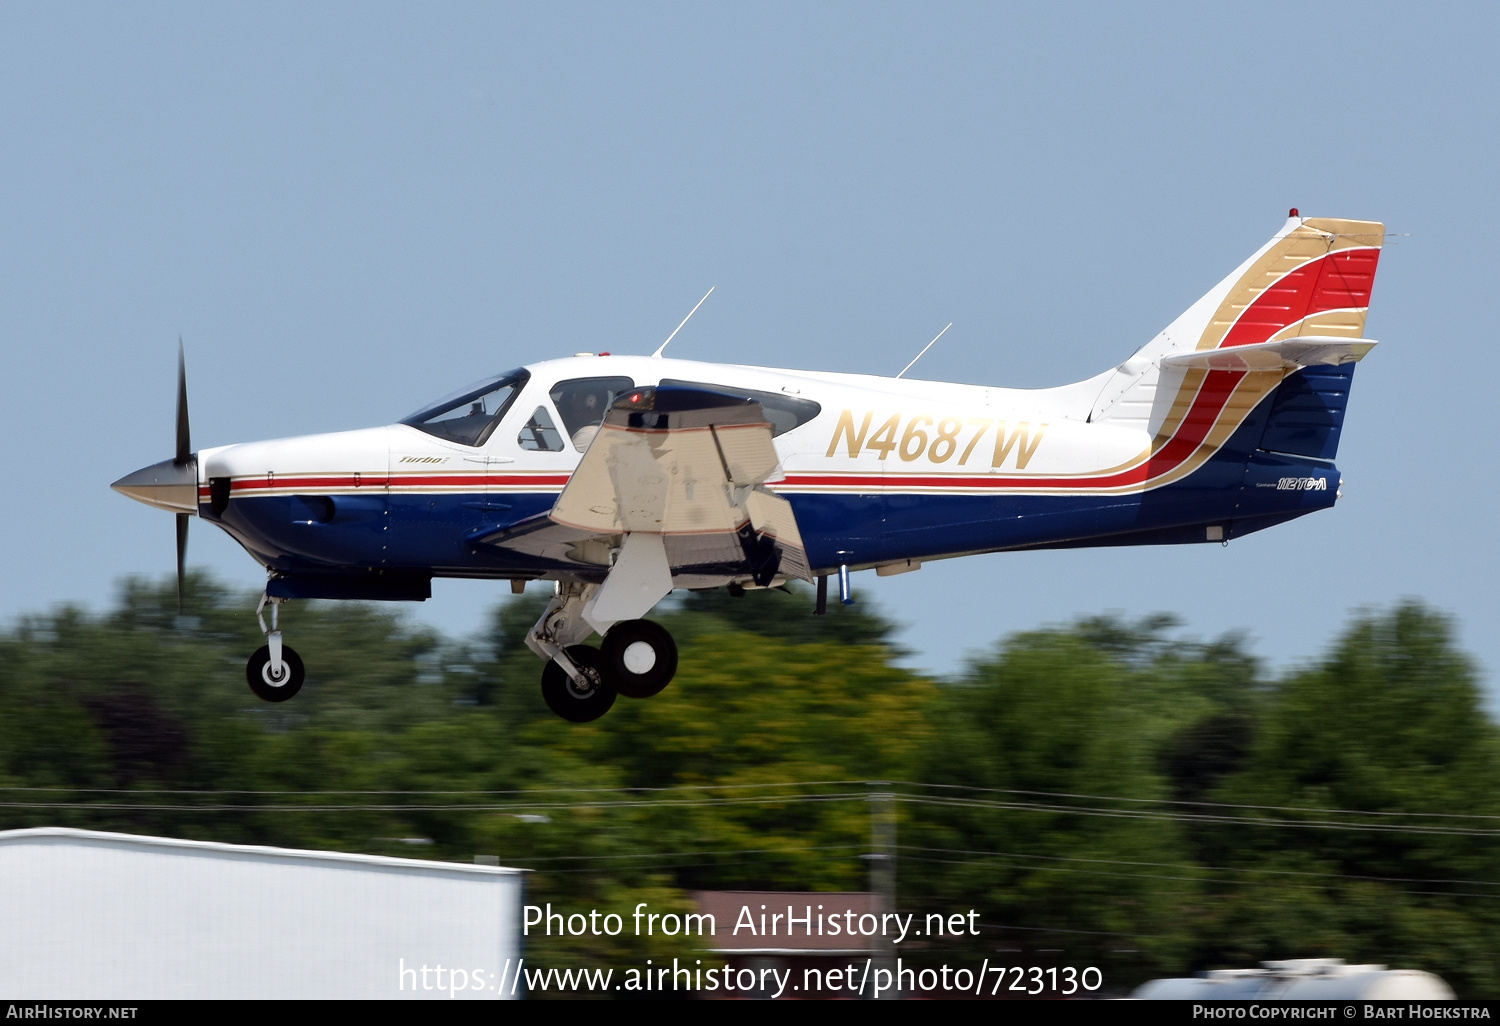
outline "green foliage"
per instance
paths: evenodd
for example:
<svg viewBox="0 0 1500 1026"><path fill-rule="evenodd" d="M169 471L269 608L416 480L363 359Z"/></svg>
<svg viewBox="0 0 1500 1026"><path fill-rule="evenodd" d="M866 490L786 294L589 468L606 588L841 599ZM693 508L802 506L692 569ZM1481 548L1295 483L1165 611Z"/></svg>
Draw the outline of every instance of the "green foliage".
<svg viewBox="0 0 1500 1026"><path fill-rule="evenodd" d="M936 696L935 686L889 666L878 647L822 645L771 646L758 636L728 631L718 635L701 634L683 654L677 680L666 692L648 701L622 701L591 730L580 731L552 718L535 726L529 737L538 747L571 754L587 764L612 766L623 785L635 788L718 785L704 797L717 799L759 795L758 785L791 781L846 782L817 790L850 793L855 796L841 801L748 803L661 808L641 817L641 824L663 851L716 848L736 854L705 858L679 875L688 886L782 889L863 889L865 869L850 853L863 853L870 827L863 780L910 777L920 748L930 740L923 713ZM828 847L844 848L844 858L829 860Z"/></svg>
<svg viewBox="0 0 1500 1026"><path fill-rule="evenodd" d="M1410 601L1389 613L1360 616L1323 662L1289 675L1272 688L1259 719L1259 734L1242 769L1215 790L1219 799L1253 807L1245 814L1262 828L1205 831L1200 857L1240 871L1217 882L1211 891L1216 928L1200 936L1198 958L1213 960L1268 958L1277 950L1417 966L1437 971L1462 992L1494 994L1500 987L1500 968L1493 954L1500 939L1500 856L1493 844L1500 817L1500 733L1485 714L1474 668L1454 646L1447 620ZM1323 810L1359 810L1354 816Z"/></svg>
<svg viewBox="0 0 1500 1026"><path fill-rule="evenodd" d="M1092 618L1008 638L952 682L926 681L897 666L891 624L866 602L813 618L811 590L691 593L662 615L682 647L678 679L653 700L623 700L595 724L567 725L546 711L537 686L541 665L521 641L547 599L539 589L498 606L485 633L460 643L411 625L395 607L294 603L282 623L309 667L304 693L283 706L259 703L244 686L244 658L262 643L250 598L191 575L187 617L178 617L172 583L126 582L115 610L97 618L68 607L20 621L0 637L0 829L47 824L466 861L479 854L529 868L528 901L568 911L686 910L691 889L859 890L867 886L873 791L896 793L900 906L919 915L980 910L981 937L923 941L907 953L918 961L973 956L1027 964L1098 965L1115 988L1155 975L1321 954L1433 970L1472 996L1500 994L1500 873L1493 838L1500 818L1500 734L1483 710L1477 678L1443 618L1415 604L1357 618L1320 663L1269 679L1234 636L1203 644L1176 638L1171 618ZM693 954L691 941L621 937L528 938L528 954L559 967Z"/></svg>
<svg viewBox="0 0 1500 1026"><path fill-rule="evenodd" d="M895 651L891 638L895 628L869 599L862 599L849 606L841 605L836 595L827 602L825 615L809 616L815 605L815 595L811 587L797 583L792 583L783 588L747 591L736 596L725 589L712 589L686 593L678 608L688 618L712 617L730 628L796 644L823 642L853 645L882 645Z"/></svg>
<svg viewBox="0 0 1500 1026"><path fill-rule="evenodd" d="M1173 929L1184 913L1182 881L1158 868L1186 860L1186 851L1177 823L1136 815L1152 805L1118 806L1089 796L1125 796L1141 802L1166 797L1171 783L1156 768L1172 730L1211 710L1214 697L1234 690L1223 669L1243 667L1230 646L1199 647L1169 643L1164 636L1172 621L1156 617L1136 624L1096 617L1067 628L1020 634L971 667L966 678L947 689L939 718L942 745L930 747L920 780L948 787L936 793L956 804L917 806L908 834L916 840L901 880L905 891L929 896L930 903L963 894L1013 943L1067 948L1070 964L1097 964L1115 979L1177 962L1182 942Z"/></svg>

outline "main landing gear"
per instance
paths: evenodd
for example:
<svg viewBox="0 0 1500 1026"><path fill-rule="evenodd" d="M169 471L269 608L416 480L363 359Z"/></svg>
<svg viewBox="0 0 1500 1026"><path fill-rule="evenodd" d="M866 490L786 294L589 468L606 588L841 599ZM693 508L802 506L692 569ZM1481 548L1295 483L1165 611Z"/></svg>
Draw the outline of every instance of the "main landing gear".
<svg viewBox="0 0 1500 1026"><path fill-rule="evenodd" d="M648 698L662 691L675 675L678 661L677 648L669 632L657 624L644 620L623 621L608 627L600 650L579 643L596 629L584 617L584 610L598 586L563 583L526 639L527 646L547 661L541 683L544 700L554 713L571 722L590 722L605 714L620 694L630 698Z"/></svg>
<svg viewBox="0 0 1500 1026"><path fill-rule="evenodd" d="M549 661L544 667L541 679L542 694L547 705L554 713L571 722L588 722L600 717L612 707L617 697L618 689L611 686L601 653L596 649L580 644L566 648L566 656L572 663L577 676L571 675L557 659Z"/></svg>
<svg viewBox="0 0 1500 1026"><path fill-rule="evenodd" d="M303 662L295 651L282 643L282 634L279 628L279 606L283 600L263 595L255 613L262 631L269 643L258 649L249 659L246 669L247 684L257 697L268 702L284 702L295 696L304 684L305 672ZM269 601L271 608L271 624L268 628L262 612Z"/></svg>
<svg viewBox="0 0 1500 1026"><path fill-rule="evenodd" d="M633 620L615 624L604 637L601 654L608 674L619 692L631 698L649 698L663 690L676 674L678 657L676 645L668 631L652 621Z"/></svg>

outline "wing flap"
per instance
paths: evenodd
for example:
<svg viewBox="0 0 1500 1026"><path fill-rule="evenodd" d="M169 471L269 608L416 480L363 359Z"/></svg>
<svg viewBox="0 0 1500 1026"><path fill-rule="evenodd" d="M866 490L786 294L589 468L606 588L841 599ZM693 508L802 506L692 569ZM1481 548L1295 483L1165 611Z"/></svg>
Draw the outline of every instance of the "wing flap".
<svg viewBox="0 0 1500 1026"><path fill-rule="evenodd" d="M812 579L792 505L762 487L781 472L770 426L758 402L690 387L643 389L617 399L544 523L484 535L478 542L550 560L588 576L618 566L635 534L657 535L673 576L731 580L748 576L762 586L779 576ZM600 552L610 553L601 563L595 562Z"/></svg>
<svg viewBox="0 0 1500 1026"><path fill-rule="evenodd" d="M760 536L771 539L781 551L780 573L784 576L811 581L811 571L792 507L786 499L758 488L747 496L746 505L752 527Z"/></svg>
<svg viewBox="0 0 1500 1026"><path fill-rule="evenodd" d="M779 458L772 442L772 429L770 423L715 426L710 428L719 453L726 476L731 484L738 486L750 486L764 483L776 476L779 465Z"/></svg>

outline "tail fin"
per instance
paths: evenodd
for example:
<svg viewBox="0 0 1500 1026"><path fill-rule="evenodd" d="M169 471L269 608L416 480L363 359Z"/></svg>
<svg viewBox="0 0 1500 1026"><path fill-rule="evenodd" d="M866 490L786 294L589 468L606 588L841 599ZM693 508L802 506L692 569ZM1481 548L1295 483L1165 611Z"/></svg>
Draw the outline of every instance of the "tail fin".
<svg viewBox="0 0 1500 1026"><path fill-rule="evenodd" d="M1294 214L1270 241L1116 370L1095 401L1090 420L1139 421L1159 430L1173 403L1158 403L1158 384L1165 385L1163 361L1188 354L1313 336L1321 340L1361 339L1385 229L1377 222L1324 218L1301 218ZM1170 379L1193 374L1185 366L1165 373Z"/></svg>

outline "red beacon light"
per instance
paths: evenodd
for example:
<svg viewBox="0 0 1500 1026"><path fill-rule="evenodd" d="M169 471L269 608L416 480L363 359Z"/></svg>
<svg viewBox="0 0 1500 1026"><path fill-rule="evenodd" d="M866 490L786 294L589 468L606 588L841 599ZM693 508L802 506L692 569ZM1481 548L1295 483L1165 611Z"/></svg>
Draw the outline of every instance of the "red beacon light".
<svg viewBox="0 0 1500 1026"><path fill-rule="evenodd" d="M612 354L608 351L600 352L596 355L602 357L607 357Z"/></svg>
<svg viewBox="0 0 1500 1026"><path fill-rule="evenodd" d="M1298 208L1293 207L1289 211L1288 218L1296 218L1300 217Z"/></svg>

